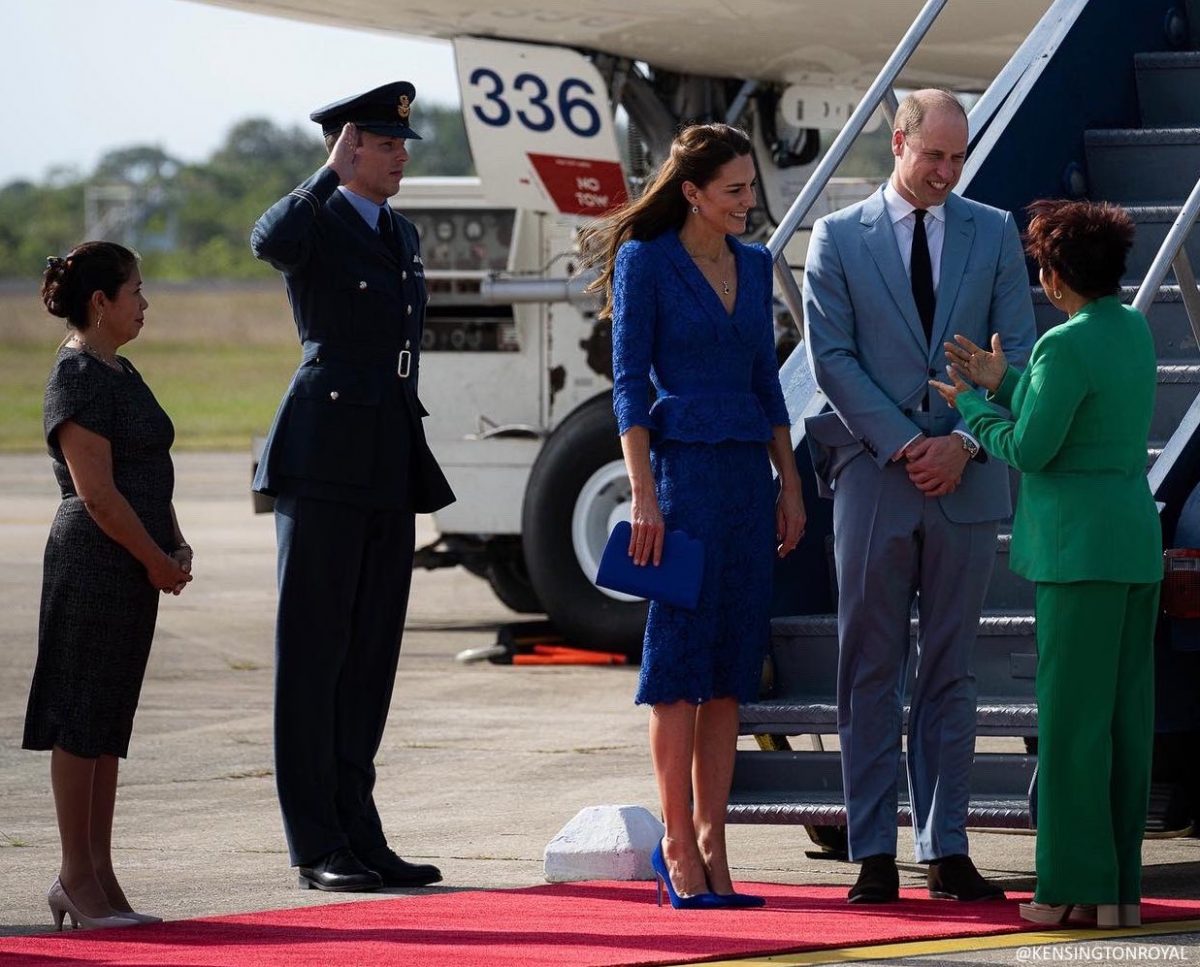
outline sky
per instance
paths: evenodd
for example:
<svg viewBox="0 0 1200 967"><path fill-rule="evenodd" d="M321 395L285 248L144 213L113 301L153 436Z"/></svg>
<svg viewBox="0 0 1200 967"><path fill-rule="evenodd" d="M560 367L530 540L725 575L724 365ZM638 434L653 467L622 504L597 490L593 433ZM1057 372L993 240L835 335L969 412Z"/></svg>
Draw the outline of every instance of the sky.
<svg viewBox="0 0 1200 967"><path fill-rule="evenodd" d="M459 98L450 43L283 20L181 0L0 0L0 186L21 178L41 181L56 166L74 166L87 173L107 150L135 144L155 144L184 161L200 161L216 148L234 123L248 117L265 117L279 124L308 126L318 138L320 129L307 119L310 112L323 104L399 79L414 82L420 102L457 105Z"/></svg>

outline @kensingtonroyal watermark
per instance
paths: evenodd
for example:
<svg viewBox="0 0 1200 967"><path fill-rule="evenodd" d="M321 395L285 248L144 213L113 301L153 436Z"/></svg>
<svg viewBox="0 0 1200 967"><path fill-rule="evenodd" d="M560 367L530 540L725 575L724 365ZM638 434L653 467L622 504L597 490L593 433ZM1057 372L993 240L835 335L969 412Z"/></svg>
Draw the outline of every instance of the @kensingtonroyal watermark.
<svg viewBox="0 0 1200 967"><path fill-rule="evenodd" d="M1091 943L1057 944L1032 946L1023 946L1016 949L1016 959L1018 963L1121 963L1136 965L1163 963L1177 963L1188 962L1191 951L1182 945L1135 943L1095 942Z"/></svg>

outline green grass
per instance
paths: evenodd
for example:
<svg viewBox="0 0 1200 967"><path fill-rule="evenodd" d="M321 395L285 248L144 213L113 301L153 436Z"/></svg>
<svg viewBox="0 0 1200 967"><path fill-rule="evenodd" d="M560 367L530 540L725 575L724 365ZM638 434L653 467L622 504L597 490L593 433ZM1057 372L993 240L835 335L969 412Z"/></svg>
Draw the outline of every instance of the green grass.
<svg viewBox="0 0 1200 967"><path fill-rule="evenodd" d="M297 345L245 345L190 342L132 345L125 354L137 367L176 426L176 449L207 450L248 449L252 436L265 433L300 354ZM44 383L53 359L54 344L7 342L0 346L0 452L39 451L43 449L41 414Z"/></svg>

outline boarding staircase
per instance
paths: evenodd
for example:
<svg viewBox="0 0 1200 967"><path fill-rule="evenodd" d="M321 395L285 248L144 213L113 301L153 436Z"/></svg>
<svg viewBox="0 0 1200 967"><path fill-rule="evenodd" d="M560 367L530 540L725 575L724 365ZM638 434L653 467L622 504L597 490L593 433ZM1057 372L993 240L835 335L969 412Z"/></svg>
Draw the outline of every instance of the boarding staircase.
<svg viewBox="0 0 1200 967"><path fill-rule="evenodd" d="M1179 455L1191 444L1200 420L1200 299L1190 265L1200 265L1200 230L1193 231L1200 193L1200 0L1150 0L1133 6L1114 0L1057 0L971 113L971 155L959 189L966 195L1019 213L1035 197L1075 196L1121 203L1139 227L1121 297L1147 312L1159 357L1159 383L1148 453L1148 468L1167 453L1152 486L1184 467ZM817 843L834 856L844 852L845 809L838 752L825 750L823 737L836 733L836 595L828 503L815 496L802 420L825 406L801 351L788 360L781 372L811 515L807 555L776 573L776 617L761 700L742 707L740 733L757 737L758 749L738 752L728 817L731 823L803 824ZM1008 569L1010 531L1003 526L975 649L978 735L1014 737L1007 752L976 752L968 825L998 828L1030 828L1035 824L1036 708L1034 685L1036 659L1033 587ZM770 244L777 254L825 177L836 169L838 159L877 104L890 116L897 105L891 88L902 66L948 0L930 0L842 132ZM1033 294L1039 335L1062 319L1035 284ZM800 295L780 259L776 275L785 299L798 318ZM901 760L899 822L908 823L907 785ZM1176 277L1162 285L1169 264ZM909 655L915 655L916 620ZM1193 474L1181 493L1196 486Z"/></svg>

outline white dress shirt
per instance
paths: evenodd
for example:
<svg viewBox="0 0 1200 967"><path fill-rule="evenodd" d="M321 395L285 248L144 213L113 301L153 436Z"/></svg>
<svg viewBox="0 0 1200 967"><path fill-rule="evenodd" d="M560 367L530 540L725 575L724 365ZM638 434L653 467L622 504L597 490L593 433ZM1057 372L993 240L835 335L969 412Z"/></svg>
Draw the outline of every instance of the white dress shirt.
<svg viewBox="0 0 1200 967"><path fill-rule="evenodd" d="M885 204L892 226L905 271L911 277L911 256L913 239L916 223L915 206L903 198L889 180L884 189ZM940 279L940 266L945 230L945 204L928 208L925 225L932 270L933 286L936 295Z"/></svg>
<svg viewBox="0 0 1200 967"><path fill-rule="evenodd" d="M889 179L884 189L884 201L905 271L911 279L911 258L913 239L916 225L915 206L901 196ZM945 204L926 208L925 228L931 264L934 292L937 293L940 279L940 265L945 232ZM919 434L908 442L892 459L898 459L901 453L918 438ZM955 432L977 444L975 438L970 434L961 430Z"/></svg>

